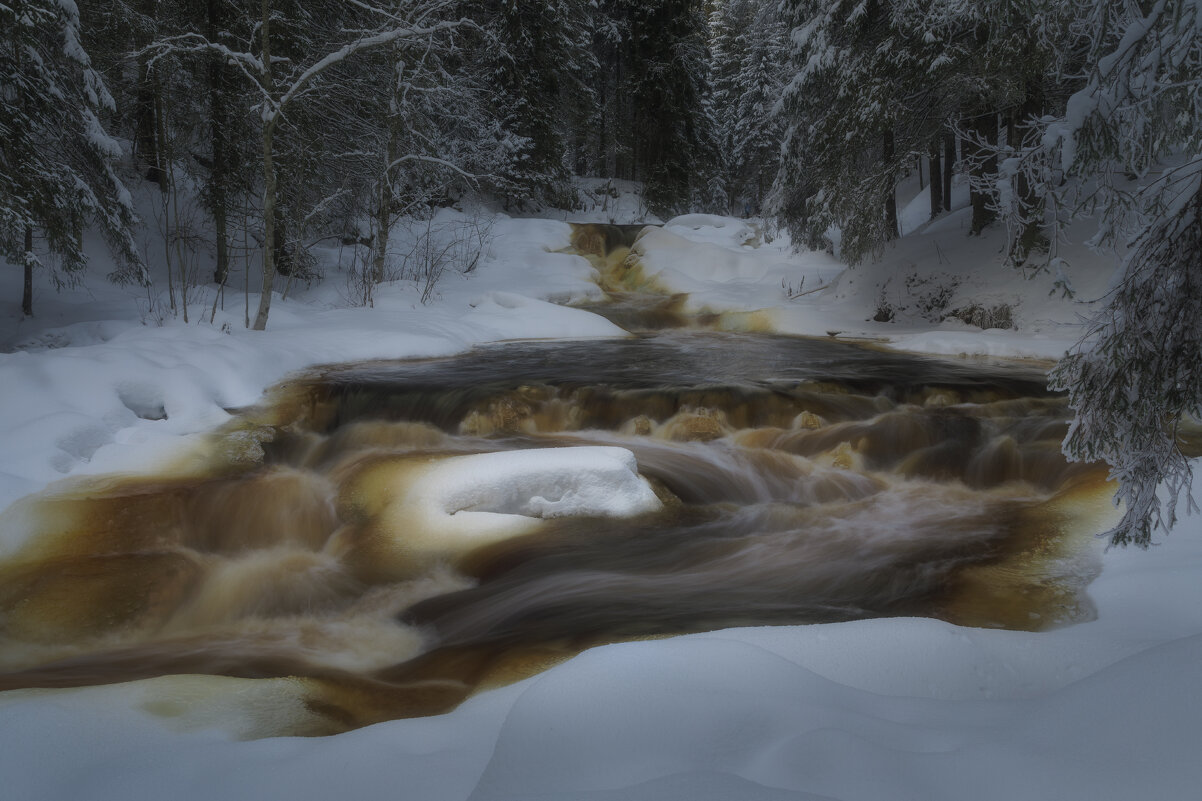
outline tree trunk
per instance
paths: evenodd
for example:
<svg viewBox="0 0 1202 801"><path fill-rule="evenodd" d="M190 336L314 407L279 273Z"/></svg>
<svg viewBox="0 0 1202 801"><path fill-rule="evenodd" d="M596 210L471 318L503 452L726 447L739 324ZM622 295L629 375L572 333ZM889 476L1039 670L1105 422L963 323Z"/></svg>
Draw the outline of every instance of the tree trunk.
<svg viewBox="0 0 1202 801"><path fill-rule="evenodd" d="M143 58L139 66L139 77L135 105L136 130L135 135L135 150L137 155L146 166L146 179L159 185L161 191L165 191L165 176L162 169L158 130L159 125L158 90L149 69L147 56Z"/></svg>
<svg viewBox="0 0 1202 801"><path fill-rule="evenodd" d="M143 50L157 35L152 29L147 36L138 36L136 44L139 51L137 86L135 102L135 128L134 149L136 154L147 167L146 179L160 185L160 191L166 191L165 176L162 169L161 154L159 150L159 109L158 104L161 88L150 68L150 56ZM137 10L157 29L157 0L141 0Z"/></svg>
<svg viewBox="0 0 1202 801"><path fill-rule="evenodd" d="M150 86L149 69L147 65L148 57L143 56L139 65L139 77L135 105L135 118L136 130L134 144L135 153L147 167L146 179L159 184L160 178L158 165L157 142L154 108L154 92Z"/></svg>
<svg viewBox="0 0 1202 801"><path fill-rule="evenodd" d="M933 219L939 215L943 208L944 199L943 194L944 181L941 168L940 139L936 137L931 140L929 154L930 182L930 218Z"/></svg>
<svg viewBox="0 0 1202 801"><path fill-rule="evenodd" d="M264 235L261 297L253 328L259 331L265 330L270 310L275 272L275 254L276 178L273 160L273 139L276 115L279 110L272 108L263 120L262 141L264 192L263 213ZM261 0L262 22L260 31L264 89L268 98L274 98L270 45L271 0Z"/></svg>
<svg viewBox="0 0 1202 801"><path fill-rule="evenodd" d="M208 88L210 111L210 130L212 153L212 162L209 178L209 201L214 222L216 254L214 281L219 285L224 285L228 279L229 263L228 231L227 220L230 172L227 136L230 118L226 94L227 84L224 63L214 54L210 59L208 71ZM222 0L207 0L206 13L207 35L210 41L216 41L218 34L223 27L224 18L221 12Z"/></svg>
<svg viewBox="0 0 1202 801"><path fill-rule="evenodd" d="M33 250L33 226L26 225L24 234L23 283L22 311L25 316L33 316L32 305L33 269L35 261Z"/></svg>
<svg viewBox="0 0 1202 801"><path fill-rule="evenodd" d="M214 282L222 287L228 280L229 266L228 225L224 194L221 198L215 198L213 212L215 228L216 262L214 272Z"/></svg>
<svg viewBox="0 0 1202 801"><path fill-rule="evenodd" d="M281 207L278 201L278 189L274 208L275 220L274 225L273 240L275 267L275 274L291 278L294 274L293 254L288 245L288 220L286 214L286 209ZM273 165L273 170L277 186L279 181L279 170L275 170ZM288 176L285 169L285 181Z"/></svg>
<svg viewBox="0 0 1202 801"><path fill-rule="evenodd" d="M381 178L377 200L376 229L374 236L373 261L370 280L373 285L381 283L385 280L385 265L389 240L391 215L390 210L392 198L391 184L388 172L388 167L391 163L393 150L392 146L392 137L390 136L389 146L386 150L386 159L385 171Z"/></svg>
<svg viewBox="0 0 1202 801"><path fill-rule="evenodd" d="M885 239L890 240L899 238L899 229L897 213L896 186L890 185L885 196ZM886 165L887 172L891 172L888 167L892 162L895 156L894 134L891 128L884 133L883 140L883 160Z"/></svg>
<svg viewBox="0 0 1202 801"><path fill-rule="evenodd" d="M175 250L175 265L180 269L181 302L184 313L184 322L188 323L186 294L187 290L186 271L182 254L178 208L178 195L175 184L172 145L166 129L167 114L163 97L160 95L156 97L156 118L158 125L158 152L164 169L160 170L161 177L164 235L164 253L169 283L170 306L173 312L177 309L172 284L172 246Z"/></svg>
<svg viewBox="0 0 1202 801"><path fill-rule="evenodd" d="M954 132L949 130L944 135L943 191L943 199L944 209L950 212L952 208L952 181L956 159L956 138Z"/></svg>
<svg viewBox="0 0 1202 801"><path fill-rule="evenodd" d="M263 256L261 297L253 328L260 331L265 330L270 310L275 272L275 244L276 194L277 190L273 159L273 142L274 124L269 121L264 123L263 136L263 166L264 188L263 216L264 230Z"/></svg>
<svg viewBox="0 0 1202 801"><path fill-rule="evenodd" d="M996 154L988 151L987 146L996 143L998 132L997 114L990 112L971 119L971 129L972 139L965 139L966 156L969 160L972 182L970 186L970 195L972 210L971 235L979 235L996 217L996 213L989 207L994 196L982 185L996 176L998 164Z"/></svg>
<svg viewBox="0 0 1202 801"><path fill-rule="evenodd" d="M1022 211L1022 229L1016 242L1012 258L1019 263L1026 261L1032 251L1048 248L1048 238L1044 231L1044 201L1038 195L1026 174L1020 171L1016 177L1015 192ZM1038 84L1033 82L1028 84L1026 97L1019 111L1017 121L1012 116L1011 135L1011 146L1016 144L1018 123L1037 117L1042 113L1042 98Z"/></svg>

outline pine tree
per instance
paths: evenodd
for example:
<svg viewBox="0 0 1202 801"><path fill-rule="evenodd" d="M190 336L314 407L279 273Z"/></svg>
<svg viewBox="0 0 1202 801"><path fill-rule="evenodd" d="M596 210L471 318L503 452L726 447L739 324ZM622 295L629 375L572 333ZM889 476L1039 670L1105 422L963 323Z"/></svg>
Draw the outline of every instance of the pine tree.
<svg viewBox="0 0 1202 801"><path fill-rule="evenodd" d="M788 29L775 0L732 0L719 6L711 15L711 73L713 77L713 100L719 156L726 191L733 206L740 211L759 210L777 172L783 129L782 118L774 112L787 75L788 49L787 41Z"/></svg>
<svg viewBox="0 0 1202 801"><path fill-rule="evenodd" d="M80 241L86 224L96 223L105 235L119 266L110 277L116 280L147 280L131 231L134 220L130 196L112 167L121 154L120 146L105 133L100 117L114 102L80 42L81 28L78 10L70 0L9 0L0 6L0 158L0 251L11 263L23 265L25 275L22 307L25 314L32 314L32 271L39 262L34 249L35 232L61 264L60 280L73 280L87 264Z"/></svg>
<svg viewBox="0 0 1202 801"><path fill-rule="evenodd" d="M133 143L143 173L175 201L168 183L170 176L178 174L199 185L199 198L212 221L215 283L224 284L230 268L233 214L255 190L253 181L256 144L250 110L255 103L239 71L215 51L196 59L156 55L148 46L155 40L195 33L238 50L253 25L245 0L205 0L201 3L176 0L114 0L110 2L79 0L82 18L88 22L84 45L115 97L116 111L111 115L110 132ZM166 149L174 150L174 163L166 164Z"/></svg>
<svg viewBox="0 0 1202 801"><path fill-rule="evenodd" d="M742 184L738 160L735 156L736 142L742 129L739 117L739 80L744 67L748 40L747 32L753 22L755 7L754 0L730 0L718 4L710 16L710 36L712 99L716 121L715 136L718 147L718 168L721 173L727 208L738 198Z"/></svg>
<svg viewBox="0 0 1202 801"><path fill-rule="evenodd" d="M788 3L794 45L790 63L794 71L781 104L786 130L782 161L771 199L775 211L800 241L816 247L824 244L828 230L840 231L842 255L851 263L876 253L897 232L895 187L919 159L932 155L950 128L960 136L966 169L971 172L974 198L973 230L978 233L1010 198L1022 197L1032 211L1025 216L1034 223L1040 212L1028 186L1001 187L998 169L1020 137L1018 121L1028 119L1054 100L1043 75L1064 75L1063 60L1072 49L1067 12L1054 0L1012 0L986 5L960 0L850 0L828 3L794 0ZM1026 230L1027 241L1034 241L1037 227Z"/></svg>
<svg viewBox="0 0 1202 801"><path fill-rule="evenodd" d="M786 123L782 160L769 204L798 240L816 248L826 244L827 232L836 228L841 234L841 255L852 264L879 251L884 243L897 235L895 189L916 159L917 140L921 139L921 153L926 153L928 136L919 121L929 118L922 93L909 97L926 83L912 80L926 53L900 41L889 3L875 0L820 3L813 0L792 3L793 48L791 63L796 71L789 82L781 107Z"/></svg>
<svg viewBox="0 0 1202 801"><path fill-rule="evenodd" d="M630 35L629 0L597 0L591 6L592 50L597 67L593 83L596 88L595 136L591 138L590 152L584 159L591 174L606 177L633 179L636 174L631 160L630 137L631 102L625 88L627 65L627 44Z"/></svg>

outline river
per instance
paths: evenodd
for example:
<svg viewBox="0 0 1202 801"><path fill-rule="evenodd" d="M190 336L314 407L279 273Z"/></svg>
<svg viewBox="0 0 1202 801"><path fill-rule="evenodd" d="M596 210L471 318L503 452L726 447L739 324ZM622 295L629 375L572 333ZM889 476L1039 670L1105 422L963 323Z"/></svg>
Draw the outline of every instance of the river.
<svg viewBox="0 0 1202 801"><path fill-rule="evenodd" d="M596 644L733 626L812 623L884 616L930 616L965 625L1037 630L1092 619L1086 586L1101 568L1093 536L1109 488L1102 468L1066 463L1058 447L1066 429L1066 402L1048 393L1038 367L911 357L829 339L675 330L626 339L500 344L448 359L333 366L294 378L208 440L201 463L169 475L91 478L37 500L31 518L40 531L32 546L0 567L0 688L77 686L179 674L209 674L250 678L297 677L309 713L303 726L280 733L326 734L394 717L444 712L481 688L520 679ZM438 524L422 523L396 500L435 465L463 455L576 446L615 446L629 450L657 498L656 510L625 518L579 515L546 519L519 535L415 557L407 537L439 542Z"/></svg>

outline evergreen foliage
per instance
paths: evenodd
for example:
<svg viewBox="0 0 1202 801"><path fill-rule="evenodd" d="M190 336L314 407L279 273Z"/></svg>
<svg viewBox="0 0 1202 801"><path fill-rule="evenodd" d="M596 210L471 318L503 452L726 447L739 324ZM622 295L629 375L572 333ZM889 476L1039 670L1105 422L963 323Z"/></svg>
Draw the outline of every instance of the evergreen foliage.
<svg viewBox="0 0 1202 801"><path fill-rule="evenodd" d="M718 173L718 143L710 93L708 29L700 0L596 0L593 21L593 38L597 69L597 136L589 170L597 174L644 182L646 203L656 212L667 215L701 205L712 205L714 180Z"/></svg>
<svg viewBox="0 0 1202 801"><path fill-rule="evenodd" d="M842 256L852 264L875 254L897 233L894 199L896 185L952 131L960 138L974 187L974 231L980 231L1003 206L1019 197L1026 203L1021 218L1030 221L1042 211L1025 187L1000 189L998 165L1019 141L1019 123L1039 116L1067 82L1063 66L1073 50L1067 15L1053 0L1008 0L986 6L964 0L840 0L828 3L811 0L789 0L792 74L779 107L786 127L782 162L771 197L772 207L797 238L812 247L822 247L830 230L839 230ZM1003 126L1010 138L999 137Z"/></svg>
<svg viewBox="0 0 1202 801"><path fill-rule="evenodd" d="M629 148L637 177L645 183L645 199L650 207L667 215L687 209L694 197L700 199L708 185L715 158L714 122L708 103L709 92L707 27L700 3L695 0L654 0L624 3L628 23L627 62L621 90L630 104Z"/></svg>
<svg viewBox="0 0 1202 801"><path fill-rule="evenodd" d="M711 42L713 66L713 103L717 120L718 157L723 170L724 190L735 212L758 211L764 202L777 171L782 134L782 116L773 113L787 76L788 31L775 0L733 0L720 6L711 14Z"/></svg>
<svg viewBox="0 0 1202 801"><path fill-rule="evenodd" d="M1062 208L1085 206L1100 215L1099 241L1130 245L1108 305L1091 320L1088 334L1052 374L1053 386L1067 390L1077 417L1066 440L1066 452L1077 459L1106 459L1120 485L1118 497L1124 504L1124 517L1110 533L1112 544L1148 546L1157 531L1171 528L1181 496L1189 492L1191 471L1175 432L1183 416L1202 417L1202 268L1202 3L1197 0L1159 0L1143 9L1115 1L1080 8L1094 66L1083 87L1069 99L1062 114L1040 121L1041 140L1016 162L1042 194Z"/></svg>
<svg viewBox="0 0 1202 801"><path fill-rule="evenodd" d="M131 231L134 219L129 193L112 167L121 154L120 145L106 134L100 116L113 107L112 97L81 45L79 12L71 0L8 0L0 6L0 185L0 251L11 263L23 265L27 272L24 312L32 313L28 274L38 262L31 240L36 231L62 266L61 280L72 280L86 265L81 239L86 225L95 223L107 238L119 265L112 277L117 280L146 280Z"/></svg>
<svg viewBox="0 0 1202 801"><path fill-rule="evenodd" d="M493 35L491 84L496 90L493 97L498 122L510 138L512 152L508 168L500 176L512 197L526 197L566 208L574 203L569 183L569 142L590 116L595 99L590 80L595 71L588 6L581 0L549 0L540 4L506 0L482 23Z"/></svg>

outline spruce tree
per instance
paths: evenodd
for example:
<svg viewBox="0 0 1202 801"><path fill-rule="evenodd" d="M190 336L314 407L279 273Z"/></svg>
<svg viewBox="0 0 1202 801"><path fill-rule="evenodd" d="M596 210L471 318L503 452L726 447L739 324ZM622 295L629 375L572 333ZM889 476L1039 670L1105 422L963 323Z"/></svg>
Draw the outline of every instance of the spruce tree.
<svg viewBox="0 0 1202 801"><path fill-rule="evenodd" d="M504 0L485 24L494 36L492 78L496 113L513 144L509 167L501 176L513 186L509 192L566 207L574 203L569 184L569 142L576 128L588 122L596 98L589 80L594 71L588 10L583 0L551 0L539 3Z"/></svg>
<svg viewBox="0 0 1202 801"><path fill-rule="evenodd" d="M919 99L907 97L923 84L912 80L926 54L901 41L894 26L892 4L883 1L822 3L812 0L792 2L793 50L790 60L794 70L781 106L786 126L781 165L769 204L798 241L813 247L825 246L828 232L835 228L841 235L841 253L851 264L875 253L897 233L895 187L915 162L916 132L928 114ZM921 153L927 150L924 131Z"/></svg>
<svg viewBox="0 0 1202 801"><path fill-rule="evenodd" d="M1100 223L1097 241L1127 246L1117 281L1105 307L1090 320L1087 334L1051 376L1054 387L1067 390L1077 415L1064 444L1068 455L1084 460L1106 460L1118 482L1124 516L1109 533L1112 544L1148 546L1158 530L1168 530L1175 521L1179 501L1191 491L1192 464L1182 453L1178 429L1184 417L1202 418L1202 219L1202 2L1181 0L1152 3L1144 8L1114 1L1079 7L1089 48L1087 83L1068 99L1063 113L1038 121L1039 141L1015 160L1040 195L1056 207L1095 209Z"/></svg>
<svg viewBox="0 0 1202 801"><path fill-rule="evenodd" d="M787 29L774 2L759 2L752 5L744 36L745 44L732 91L733 117L729 124L731 149L729 156L738 179L738 196L758 214L777 171L782 134L780 117L774 113L777 100L782 90L787 72Z"/></svg>
<svg viewBox="0 0 1202 801"><path fill-rule="evenodd" d="M710 16L710 36L712 100L716 122L715 137L718 148L718 168L721 173L728 208L737 203L742 187L741 172L735 152L737 139L741 136L742 128L739 115L740 93L740 78L744 69L748 40L747 33L752 24L755 8L755 0L731 0L718 4Z"/></svg>
<svg viewBox="0 0 1202 801"><path fill-rule="evenodd" d="M54 276L68 282L80 274L86 263L81 240L85 226L94 222L104 234L119 266L110 276L116 280L147 280L131 231L134 219L130 195L113 169L122 152L119 145L105 133L100 116L114 105L111 96L82 46L79 12L71 0L9 0L0 6L0 206L0 251L9 262L24 266L23 313L32 315L32 272L39 262L35 249L35 234L41 238L63 269Z"/></svg>
<svg viewBox="0 0 1202 801"><path fill-rule="evenodd" d="M715 127L709 100L707 26L699 0L651 0L620 6L628 21L629 38L626 43L621 90L629 98L630 107L629 147L636 177L645 182L645 197L650 207L665 214L683 210L704 192L715 160Z"/></svg>
<svg viewBox="0 0 1202 801"><path fill-rule="evenodd" d="M827 231L840 231L842 255L852 263L875 254L897 232L895 186L953 130L960 138L974 193L973 232L979 232L1013 197L1025 198L1028 242L1036 241L1041 210L1027 185L1004 186L998 169L1024 134L1017 122L1029 119L1054 99L1044 74L1064 76L1063 64L1073 51L1068 11L1052 0L1013 0L985 5L958 0L839 0L827 4L816 0L787 0L792 30L791 76L781 106L786 127L782 161L771 199L774 211L799 240L813 247L825 245ZM949 189L951 159L945 159L942 189Z"/></svg>

